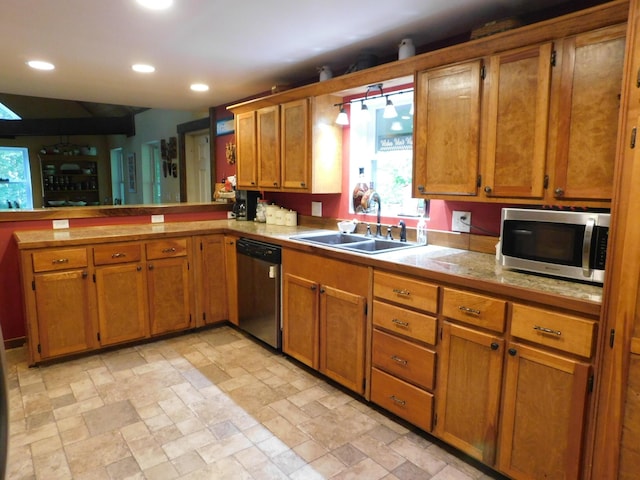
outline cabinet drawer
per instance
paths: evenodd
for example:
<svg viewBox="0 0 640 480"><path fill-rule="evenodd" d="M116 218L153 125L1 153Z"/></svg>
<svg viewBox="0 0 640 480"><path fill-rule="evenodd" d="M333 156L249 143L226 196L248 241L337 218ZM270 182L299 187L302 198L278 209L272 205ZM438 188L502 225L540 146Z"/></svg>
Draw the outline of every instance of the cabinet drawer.
<svg viewBox="0 0 640 480"><path fill-rule="evenodd" d="M511 325L511 334L516 337L534 342L588 358L592 355L596 326L596 322L582 318L518 304L514 304Z"/></svg>
<svg viewBox="0 0 640 480"><path fill-rule="evenodd" d="M373 367L372 371L371 388L371 401L400 417L426 431L431 431L432 425L433 403L433 395L421 389L385 373Z"/></svg>
<svg viewBox="0 0 640 480"><path fill-rule="evenodd" d="M438 298L438 287L434 285L412 278L376 271L374 274L374 296L381 299L384 299L424 311L433 313L437 312Z"/></svg>
<svg viewBox="0 0 640 480"><path fill-rule="evenodd" d="M435 317L419 313L382 302L374 300L373 305L373 324L398 334L410 337L416 340L435 345L437 332L437 321Z"/></svg>
<svg viewBox="0 0 640 480"><path fill-rule="evenodd" d="M148 260L155 259L185 256L187 255L187 238L182 238L180 239L176 239L148 242L146 245L146 256Z"/></svg>
<svg viewBox="0 0 640 480"><path fill-rule="evenodd" d="M141 244L124 244L122 245L102 245L93 248L94 262L95 265L102 265L132 262L137 262L141 260L142 256Z"/></svg>
<svg viewBox="0 0 640 480"><path fill-rule="evenodd" d="M465 323L474 325L498 332L504 332L505 328L506 301L486 296L453 289L445 288L443 298L442 314L451 319L458 320Z"/></svg>
<svg viewBox="0 0 640 480"><path fill-rule="evenodd" d="M88 263L87 258L87 252L86 248L69 248L67 249L55 249L35 252L32 254L33 266L33 271L37 272L52 271L87 267Z"/></svg>
<svg viewBox="0 0 640 480"><path fill-rule="evenodd" d="M435 365L435 353L423 347L404 339L374 329L373 338L373 362L374 366L414 384L427 389L432 389L434 385Z"/></svg>

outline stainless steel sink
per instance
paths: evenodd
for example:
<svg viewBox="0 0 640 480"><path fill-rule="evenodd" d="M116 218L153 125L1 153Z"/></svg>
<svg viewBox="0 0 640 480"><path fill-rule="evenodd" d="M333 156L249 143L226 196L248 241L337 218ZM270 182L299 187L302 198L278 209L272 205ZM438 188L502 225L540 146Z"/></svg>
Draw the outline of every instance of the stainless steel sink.
<svg viewBox="0 0 640 480"><path fill-rule="evenodd" d="M301 235L291 236L292 239L333 246L365 241L369 239L363 235L351 234L345 234L337 232L335 233L329 233Z"/></svg>
<svg viewBox="0 0 640 480"><path fill-rule="evenodd" d="M374 238L356 234L344 234L338 232L331 233L300 235L289 237L292 239L312 243L329 246L346 250L368 254L373 254L408 248L417 246L416 244L407 242L401 242L398 240L391 240L379 238Z"/></svg>

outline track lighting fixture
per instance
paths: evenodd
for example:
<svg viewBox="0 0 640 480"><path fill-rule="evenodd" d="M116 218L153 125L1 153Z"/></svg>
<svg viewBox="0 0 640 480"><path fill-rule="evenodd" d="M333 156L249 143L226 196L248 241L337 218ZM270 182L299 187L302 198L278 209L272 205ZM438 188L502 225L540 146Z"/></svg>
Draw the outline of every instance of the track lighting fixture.
<svg viewBox="0 0 640 480"><path fill-rule="evenodd" d="M358 113L369 120L369 108L365 102L370 99L385 97L386 99L386 105L382 116L387 119L396 118L398 114L393 103L389 97L414 91L411 89L393 92L385 94L383 90L383 83L368 85L364 99L359 99L336 104L334 106L339 107L339 113L336 119L336 124L341 125L349 125L349 119L344 105L359 102L361 105ZM411 109L411 115L413 112L413 103Z"/></svg>

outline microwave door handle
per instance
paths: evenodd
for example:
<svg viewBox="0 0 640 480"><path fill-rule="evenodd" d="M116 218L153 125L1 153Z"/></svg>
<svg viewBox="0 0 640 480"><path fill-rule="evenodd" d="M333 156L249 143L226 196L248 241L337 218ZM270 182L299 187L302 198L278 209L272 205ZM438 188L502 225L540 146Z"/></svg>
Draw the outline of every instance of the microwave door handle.
<svg viewBox="0 0 640 480"><path fill-rule="evenodd" d="M582 268L584 276L590 276L591 272L590 265L591 244L595 222L593 218L587 220L585 229L585 233L583 241L582 254Z"/></svg>

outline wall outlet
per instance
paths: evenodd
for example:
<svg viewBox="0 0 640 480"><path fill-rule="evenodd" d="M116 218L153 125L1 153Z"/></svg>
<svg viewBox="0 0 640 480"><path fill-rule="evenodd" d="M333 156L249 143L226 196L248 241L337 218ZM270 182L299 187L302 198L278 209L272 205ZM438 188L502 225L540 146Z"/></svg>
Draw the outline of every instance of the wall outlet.
<svg viewBox="0 0 640 480"><path fill-rule="evenodd" d="M454 232L470 232L471 216L471 212L459 211L453 211L452 218L452 225L451 230Z"/></svg>
<svg viewBox="0 0 640 480"><path fill-rule="evenodd" d="M311 215L314 216L318 217L322 217L322 202L318 202L312 201L311 210Z"/></svg>
<svg viewBox="0 0 640 480"><path fill-rule="evenodd" d="M52 221L52 225L53 229L68 229L69 227L69 220L67 219L62 219L60 220L54 220Z"/></svg>
<svg viewBox="0 0 640 480"><path fill-rule="evenodd" d="M164 215L162 214L153 214L155 215L151 215L151 223L164 223Z"/></svg>

